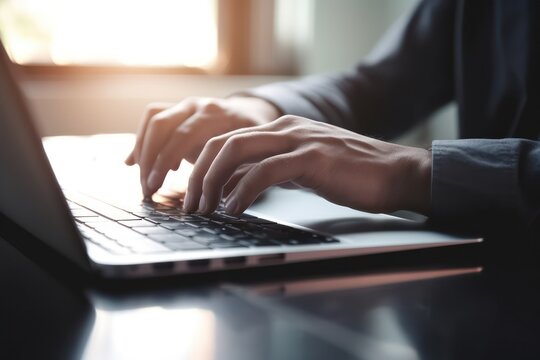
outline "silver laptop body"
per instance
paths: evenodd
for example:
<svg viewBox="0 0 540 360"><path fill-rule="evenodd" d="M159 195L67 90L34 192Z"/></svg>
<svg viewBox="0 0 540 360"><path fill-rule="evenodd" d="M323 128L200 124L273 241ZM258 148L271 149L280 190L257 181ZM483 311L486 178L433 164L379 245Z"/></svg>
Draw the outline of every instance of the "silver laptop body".
<svg viewBox="0 0 540 360"><path fill-rule="evenodd" d="M14 68L4 48L0 45L0 212L54 250L87 271L95 272L104 277L122 278L160 276L178 273L202 272L315 260L321 259L471 243L480 239L465 239L424 231L360 232L351 231L331 234L316 226L306 226L285 222L279 211L273 214L270 207L270 220L266 214L257 218L258 223L266 223L283 230L283 225L290 227L295 234L301 234L305 238L311 236L323 240L296 244L286 236L271 246L257 246L266 235L246 232L241 246L225 246L197 248L196 241L194 247L187 250L177 250L173 247L162 251L157 251L167 243L157 242L148 235L133 232L133 238L126 237L128 227L122 233L123 239L117 239L93 228L76 216L82 212L94 211L92 204L100 208L100 200L76 191L63 192L56 179L29 111L14 75ZM129 242L145 245L145 239L154 251L133 252ZM123 244L127 251L112 251L104 244L105 240ZM295 205L300 206L302 201L317 201L315 195L300 194ZM342 208L319 199L319 206L327 206L326 211ZM363 213L347 209L361 220ZM100 218L107 218L107 213L96 211ZM220 242L234 241L230 235ZM152 212L165 210L158 205ZM177 229L175 233L182 237L182 229ZM161 223L155 222L156 229L160 230ZM109 210L115 206L105 203ZM163 218L172 211L163 213ZM264 204L259 207L264 212ZM314 222L304 221L308 225Z"/></svg>

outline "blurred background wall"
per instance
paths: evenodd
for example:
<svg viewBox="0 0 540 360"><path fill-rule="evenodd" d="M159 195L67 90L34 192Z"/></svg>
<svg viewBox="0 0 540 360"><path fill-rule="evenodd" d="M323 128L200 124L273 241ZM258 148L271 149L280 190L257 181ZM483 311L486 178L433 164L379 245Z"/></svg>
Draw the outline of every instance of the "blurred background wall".
<svg viewBox="0 0 540 360"><path fill-rule="evenodd" d="M44 135L89 134L104 132L134 132L146 104L153 101L178 101L187 96L225 96L235 91L274 81L288 80L305 75L347 69L366 56L391 24L397 19L413 9L418 0L226 0L236 5L236 13L229 14L229 22L239 18L238 8L250 19L245 28L229 36L244 36L243 48L237 48L236 55L242 51L244 60L234 72L222 73L210 71L206 74L156 73L98 73L64 74L60 72L35 72L24 74L24 88ZM449 106L436 114L422 126L398 140L403 143L426 145L434 138L454 138L456 134L455 108ZM245 5L239 7L238 1Z"/></svg>

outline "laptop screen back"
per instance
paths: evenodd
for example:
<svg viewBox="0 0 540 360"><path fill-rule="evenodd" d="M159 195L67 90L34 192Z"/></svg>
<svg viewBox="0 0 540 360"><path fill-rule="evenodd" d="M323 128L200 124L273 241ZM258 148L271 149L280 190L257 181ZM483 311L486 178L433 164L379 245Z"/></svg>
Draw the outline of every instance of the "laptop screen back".
<svg viewBox="0 0 540 360"><path fill-rule="evenodd" d="M4 48L0 42L0 206L0 212L54 249L67 257L74 262L84 267L89 266L84 245L78 235L65 200L49 164L40 139L33 125L30 114L14 76L13 66Z"/></svg>

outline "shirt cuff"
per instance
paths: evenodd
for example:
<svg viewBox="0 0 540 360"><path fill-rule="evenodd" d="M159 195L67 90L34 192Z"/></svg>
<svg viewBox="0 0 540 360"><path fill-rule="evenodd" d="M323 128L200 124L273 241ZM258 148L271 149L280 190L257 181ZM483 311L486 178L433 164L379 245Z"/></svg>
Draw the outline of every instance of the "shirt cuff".
<svg viewBox="0 0 540 360"><path fill-rule="evenodd" d="M463 140L437 140L432 143L432 189L431 200L432 220L445 222L468 221L490 218L499 215L518 215L520 199L518 173L518 165L519 153L512 140L506 139L497 140L475 139L465 139Z"/></svg>

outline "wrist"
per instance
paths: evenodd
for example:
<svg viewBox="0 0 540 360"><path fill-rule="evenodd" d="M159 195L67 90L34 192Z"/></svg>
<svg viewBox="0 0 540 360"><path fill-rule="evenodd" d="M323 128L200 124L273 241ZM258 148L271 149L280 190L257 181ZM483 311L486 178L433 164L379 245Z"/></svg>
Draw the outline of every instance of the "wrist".
<svg viewBox="0 0 540 360"><path fill-rule="evenodd" d="M230 104L240 109L245 113L248 114L252 122L249 126L261 125L272 121L283 115L277 107L271 103L261 98L245 96L233 96L226 99Z"/></svg>
<svg viewBox="0 0 540 360"><path fill-rule="evenodd" d="M432 166L432 154L430 150L419 148L410 148L411 152L407 156L408 163L407 170L403 179L405 186L402 190L404 197L402 203L403 209L410 210L426 215L429 215L431 208L431 188Z"/></svg>

